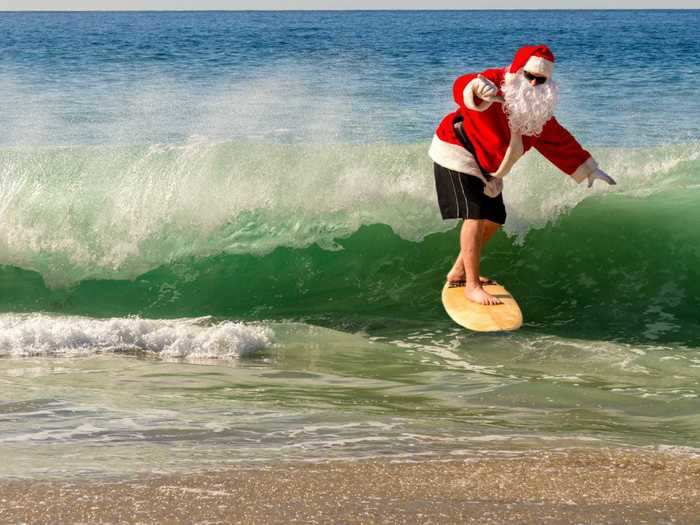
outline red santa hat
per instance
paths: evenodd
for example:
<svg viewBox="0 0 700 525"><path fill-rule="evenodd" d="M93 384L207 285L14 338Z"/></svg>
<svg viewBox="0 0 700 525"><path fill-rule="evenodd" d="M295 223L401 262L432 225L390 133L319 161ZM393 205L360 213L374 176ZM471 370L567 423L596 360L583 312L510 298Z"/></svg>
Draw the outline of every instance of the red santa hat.
<svg viewBox="0 0 700 525"><path fill-rule="evenodd" d="M550 78L552 74L555 60L554 56L550 49L545 45L538 45L534 46L522 46L516 53L512 63L509 69L509 73L514 74L525 68L530 73L543 76Z"/></svg>

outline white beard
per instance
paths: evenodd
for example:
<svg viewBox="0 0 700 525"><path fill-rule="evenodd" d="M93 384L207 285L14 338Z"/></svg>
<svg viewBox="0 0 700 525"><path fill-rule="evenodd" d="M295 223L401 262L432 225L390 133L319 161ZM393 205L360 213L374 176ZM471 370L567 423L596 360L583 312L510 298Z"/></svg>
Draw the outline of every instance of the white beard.
<svg viewBox="0 0 700 525"><path fill-rule="evenodd" d="M530 136L536 136L540 134L546 122L552 117L558 100L559 88L557 83L550 78L543 84L532 86L525 77L522 71L514 74L507 74L502 89L505 101L503 107L508 119L511 130L520 134Z"/></svg>

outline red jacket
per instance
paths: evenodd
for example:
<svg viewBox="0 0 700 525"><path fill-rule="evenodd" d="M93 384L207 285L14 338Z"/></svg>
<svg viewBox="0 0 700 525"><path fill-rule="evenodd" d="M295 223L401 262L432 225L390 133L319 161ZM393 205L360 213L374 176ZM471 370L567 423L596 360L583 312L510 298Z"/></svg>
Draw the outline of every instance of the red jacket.
<svg viewBox="0 0 700 525"><path fill-rule="evenodd" d="M579 183L599 167L588 151L584 150L571 134L553 117L545 124L540 136L527 136L511 133L506 115L501 103L488 103L473 95L472 82L476 81L477 74L466 74L456 80L453 87L453 96L460 109L444 117L437 129L428 154L437 163L449 169L478 176L480 172L474 158L462 145L455 133L453 124L456 117L463 117L463 130L472 143L479 163L483 169L493 175L502 177L508 173L516 161L532 147L536 148L540 153L561 170ZM487 69L481 74L500 88L505 80L506 69ZM504 95L499 88L499 95Z"/></svg>

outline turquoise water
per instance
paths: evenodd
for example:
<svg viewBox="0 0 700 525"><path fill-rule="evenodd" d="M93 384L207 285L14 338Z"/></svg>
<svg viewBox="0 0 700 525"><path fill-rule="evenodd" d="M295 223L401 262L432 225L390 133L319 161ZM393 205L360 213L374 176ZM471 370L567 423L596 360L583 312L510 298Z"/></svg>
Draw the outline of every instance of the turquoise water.
<svg viewBox="0 0 700 525"><path fill-rule="evenodd" d="M433 457L515 453L532 448L614 445L695 450L700 432L699 212L698 79L697 11L554 12L2 14L1 87L5 100L0 153L0 476L107 475L212 467L241 462L377 457ZM563 103L557 114L619 183L614 189L576 187L533 151L517 165L504 190L509 220L485 253L484 272L506 284L521 304L526 323L518 333L479 335L456 328L443 312L438 295L457 248L457 224L439 220L427 150L435 124L450 107L451 81L460 72L506 64L519 44L531 41L549 42L557 56ZM483 34L495 31L506 36L481 52Z"/></svg>

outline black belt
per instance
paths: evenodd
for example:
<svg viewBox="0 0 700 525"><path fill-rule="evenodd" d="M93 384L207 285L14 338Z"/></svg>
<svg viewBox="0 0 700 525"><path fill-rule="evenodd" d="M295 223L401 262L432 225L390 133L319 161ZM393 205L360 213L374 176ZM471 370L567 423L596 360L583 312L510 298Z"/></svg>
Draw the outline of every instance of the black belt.
<svg viewBox="0 0 700 525"><path fill-rule="evenodd" d="M482 174L487 181L494 177L489 173L483 169L478 160L474 147L472 143L464 131L463 126L463 115L457 115L453 121L453 126L458 139L463 146L473 157Z"/></svg>

